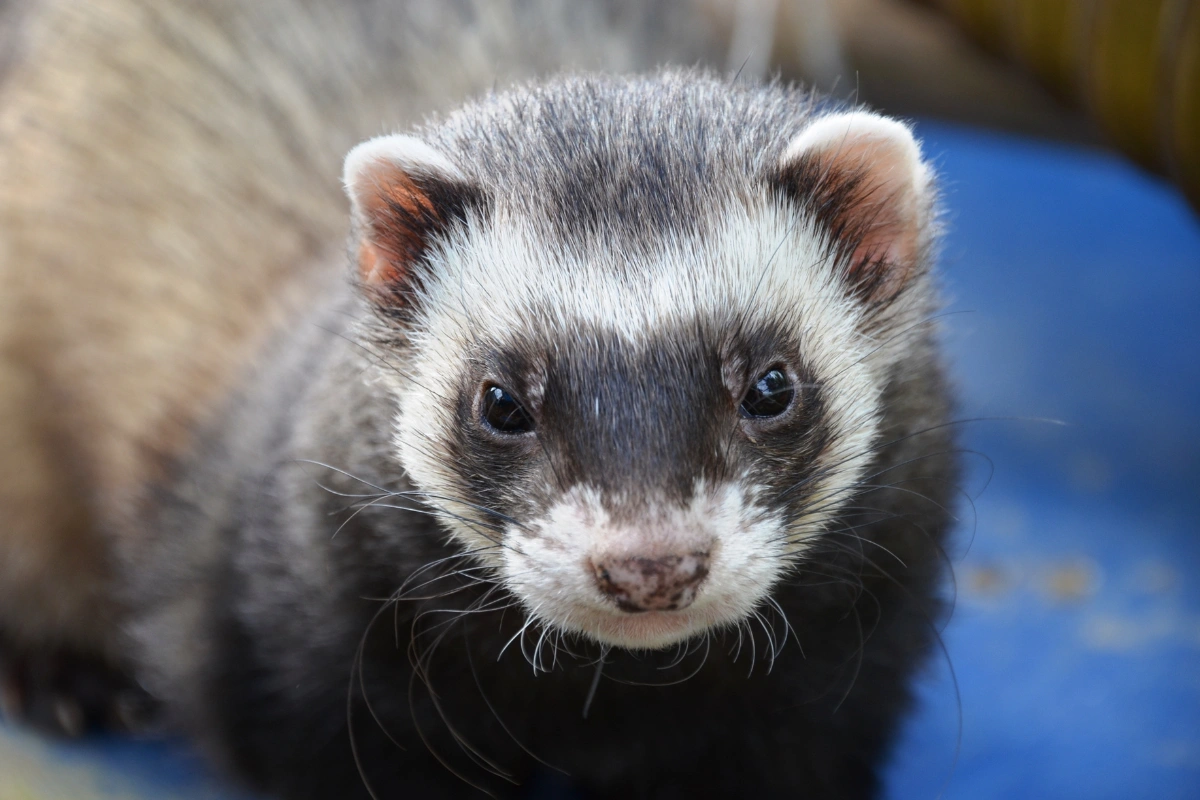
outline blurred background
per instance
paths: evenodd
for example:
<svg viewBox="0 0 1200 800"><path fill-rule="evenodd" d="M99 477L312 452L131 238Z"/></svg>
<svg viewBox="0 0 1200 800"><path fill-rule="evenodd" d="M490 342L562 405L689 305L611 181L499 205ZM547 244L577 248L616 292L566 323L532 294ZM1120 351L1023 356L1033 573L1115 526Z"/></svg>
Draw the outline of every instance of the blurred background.
<svg viewBox="0 0 1200 800"><path fill-rule="evenodd" d="M962 405L964 445L972 450L954 562L956 608L943 633L944 646L920 682L921 703L888 770L888 798L1200 798L1200 227L1193 203L1200 203L1200 1L1180 0L695 0L729 32L729 68L805 80L838 97L911 119L941 177L947 234L941 267L951 307L943 322ZM180 743L99 738L57 744L0 725L0 798L234 798ZM20 4L0 2L0 75L7 37L13 35ZM565 796L549 784L531 790L538 797Z"/></svg>

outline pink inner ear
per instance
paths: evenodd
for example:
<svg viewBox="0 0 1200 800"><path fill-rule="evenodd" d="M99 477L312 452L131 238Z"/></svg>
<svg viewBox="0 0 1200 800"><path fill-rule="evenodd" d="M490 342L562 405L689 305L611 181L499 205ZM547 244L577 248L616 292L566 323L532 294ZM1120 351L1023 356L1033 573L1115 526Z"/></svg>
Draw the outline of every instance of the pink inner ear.
<svg viewBox="0 0 1200 800"><path fill-rule="evenodd" d="M922 256L926 218L926 172L913 136L903 124L862 111L821 118L796 138L783 160L784 174L805 187L805 199L821 221L831 229L843 247L853 247L844 263L844 276L860 297L873 302L890 300L904 287Z"/></svg>
<svg viewBox="0 0 1200 800"><path fill-rule="evenodd" d="M855 146L847 156L855 165L852 169L862 176L864 194L859 206L851 212L857 217L853 226L860 239L851 256L847 276L855 282L866 285L874 283L885 298L894 296L904 285L919 256L920 246L920 224L911 172L888 166L888 155L868 142Z"/></svg>
<svg viewBox="0 0 1200 800"><path fill-rule="evenodd" d="M357 260L360 280L367 285L376 286L389 283L402 278L403 274L397 266L381 252L379 248L364 238L359 244Z"/></svg>
<svg viewBox="0 0 1200 800"><path fill-rule="evenodd" d="M845 227L849 234L859 239L848 264L847 277L855 284L864 288L873 300L891 299L903 287L920 253L920 223L916 200L917 189L907 154L890 139L860 133L827 150L818 157L833 172L857 177L861 183L858 202L844 212L848 215Z"/></svg>
<svg viewBox="0 0 1200 800"><path fill-rule="evenodd" d="M369 173L370 189L356 196L364 223L357 255L360 279L369 286L393 284L403 280L412 261L420 256L426 245L425 237L429 224L441 220L427 193L402 169L381 159Z"/></svg>

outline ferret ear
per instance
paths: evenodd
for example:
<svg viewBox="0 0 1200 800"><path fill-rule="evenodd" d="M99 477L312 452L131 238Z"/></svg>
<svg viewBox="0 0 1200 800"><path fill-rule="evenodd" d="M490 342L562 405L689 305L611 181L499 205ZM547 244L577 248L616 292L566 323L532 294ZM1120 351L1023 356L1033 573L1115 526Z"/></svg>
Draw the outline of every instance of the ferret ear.
<svg viewBox="0 0 1200 800"><path fill-rule="evenodd" d="M483 195L445 155L419 139L403 135L389 135L375 138L359 144L345 157L344 182L351 204L357 246L356 251L358 277L365 286L394 297L404 292L417 279L413 269L428 252L432 245L453 226L464 222L470 207L482 205Z"/></svg>
<svg viewBox="0 0 1200 800"><path fill-rule="evenodd" d="M836 254L839 271L853 293L867 303L882 304L894 299L918 270L930 245L933 195L930 171L922 160L919 146L910 129L901 122L868 112L856 111L822 116L795 137L784 152L779 167L778 188L809 213L827 231Z"/></svg>

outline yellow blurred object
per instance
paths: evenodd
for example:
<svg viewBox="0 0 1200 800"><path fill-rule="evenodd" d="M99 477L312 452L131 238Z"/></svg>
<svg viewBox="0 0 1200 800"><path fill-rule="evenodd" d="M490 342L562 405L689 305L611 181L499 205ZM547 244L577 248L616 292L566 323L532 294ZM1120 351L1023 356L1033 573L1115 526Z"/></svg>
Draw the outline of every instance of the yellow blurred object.
<svg viewBox="0 0 1200 800"><path fill-rule="evenodd" d="M990 49L997 51L1003 50L1005 43L1005 21L1009 16L1008 2L1004 0L936 0L936 4L953 15L960 24L975 38Z"/></svg>
<svg viewBox="0 0 1200 800"><path fill-rule="evenodd" d="M1084 62L1082 66L1084 102L1115 142L1141 163L1153 169L1165 169L1166 155L1161 146L1162 107L1169 99L1160 62L1165 49L1167 33L1164 29L1164 13L1173 0L1104 0L1095 4L1092 16L1090 35L1084 47Z"/></svg>
<svg viewBox="0 0 1200 800"><path fill-rule="evenodd" d="M1006 18L1005 43L1011 55L1046 82L1055 94L1064 99L1074 99L1079 89L1077 66L1080 62L1083 43L1082 33L1091 3L1077 2L1073 0L1014 0L1010 3L1012 10Z"/></svg>
<svg viewBox="0 0 1200 800"><path fill-rule="evenodd" d="M1170 174L1182 184L1192 201L1200 207L1200 0L924 0L942 9L984 47L1021 63L1060 96L1086 108L1116 144L1144 166Z"/></svg>
<svg viewBox="0 0 1200 800"><path fill-rule="evenodd" d="M1178 36L1167 61L1174 65L1170 77L1169 107L1166 117L1166 136L1169 166L1172 174L1185 188L1195 206L1200 207L1200 1L1187 3L1178 21Z"/></svg>

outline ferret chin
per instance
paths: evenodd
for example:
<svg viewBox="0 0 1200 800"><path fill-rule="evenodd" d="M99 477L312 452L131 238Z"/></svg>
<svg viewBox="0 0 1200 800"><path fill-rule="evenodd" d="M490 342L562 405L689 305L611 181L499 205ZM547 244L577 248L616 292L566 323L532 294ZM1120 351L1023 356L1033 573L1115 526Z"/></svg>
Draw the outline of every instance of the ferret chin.
<svg viewBox="0 0 1200 800"><path fill-rule="evenodd" d="M711 486L700 481L686 502L653 496L631 510L627 502L607 500L597 491L574 488L538 518L506 528L505 539L511 544L500 553L499 579L521 600L531 617L553 628L582 635L606 645L636 649L666 648L701 632L737 626L763 602L789 561L785 527L778 516L752 502L758 492L735 481Z"/></svg>

